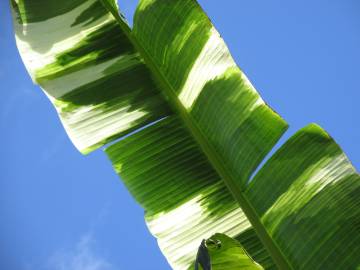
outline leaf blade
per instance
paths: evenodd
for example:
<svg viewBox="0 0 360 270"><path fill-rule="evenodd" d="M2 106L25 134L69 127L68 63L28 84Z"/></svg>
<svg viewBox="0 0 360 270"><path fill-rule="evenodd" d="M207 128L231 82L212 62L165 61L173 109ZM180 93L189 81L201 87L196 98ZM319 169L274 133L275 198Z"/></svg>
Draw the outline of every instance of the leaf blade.
<svg viewBox="0 0 360 270"><path fill-rule="evenodd" d="M86 153L90 152L113 140L170 114L170 110L163 99L148 71L132 44L111 13L98 0L78 1L40 1L36 2L25 0L12 1L12 11L18 49L32 79L40 85L55 107L64 126L74 144L81 152ZM51 12L44 11L48 5Z"/></svg>
<svg viewBox="0 0 360 270"><path fill-rule="evenodd" d="M194 261L198 245L202 239L220 231L235 237L241 237L251 226L247 219L220 178L209 163L186 129L176 117L172 116L157 123L109 147L105 150L115 169L133 196L145 210L145 218L148 228L157 239L162 251L174 269L187 269ZM255 235L251 238L245 237L244 241L249 247L254 243L262 252L261 259L272 265L271 259L268 254Z"/></svg>
<svg viewBox="0 0 360 270"><path fill-rule="evenodd" d="M290 260L295 269L356 269L360 264L359 255L360 235L359 231L360 217L359 201L360 187L360 177L348 160L342 150L326 132L317 125L311 124L298 132L281 147L259 172L247 189L247 195L252 204L261 216L263 224L272 237Z"/></svg>
<svg viewBox="0 0 360 270"><path fill-rule="evenodd" d="M244 188L251 174L285 131L287 127L286 122L266 105L244 74L237 66L228 50L226 45L206 15L195 0L182 0L163 1L141 0L135 14L133 34L137 47L142 54L149 67L161 82L162 89L168 97L173 106L196 138L199 144L207 144L223 162L232 178L235 178L240 189ZM207 100L211 92L211 103ZM248 152L255 153L249 158ZM239 166L239 159L243 165ZM215 110L217 115L212 115ZM238 141L233 139L238 136Z"/></svg>

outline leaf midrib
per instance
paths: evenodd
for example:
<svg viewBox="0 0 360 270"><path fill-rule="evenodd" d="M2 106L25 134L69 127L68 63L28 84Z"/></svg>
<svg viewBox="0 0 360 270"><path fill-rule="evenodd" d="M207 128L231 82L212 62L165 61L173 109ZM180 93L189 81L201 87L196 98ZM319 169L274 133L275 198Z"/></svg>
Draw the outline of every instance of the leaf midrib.
<svg viewBox="0 0 360 270"><path fill-rule="evenodd" d="M152 72L156 81L160 85L162 92L174 111L179 115L185 126L192 135L216 171L220 176L228 189L238 203L250 222L279 269L284 270L293 269L292 267L275 242L271 237L262 223L260 218L246 196L241 191L232 175L228 173L226 166L215 149L209 142L207 138L203 134L200 129L181 103L175 93L176 92L161 71L154 63L151 56L142 45L141 45L133 34L130 28L119 15L118 12L112 9L107 0L101 0L105 8L109 10L118 22L121 28L145 61L145 63Z"/></svg>

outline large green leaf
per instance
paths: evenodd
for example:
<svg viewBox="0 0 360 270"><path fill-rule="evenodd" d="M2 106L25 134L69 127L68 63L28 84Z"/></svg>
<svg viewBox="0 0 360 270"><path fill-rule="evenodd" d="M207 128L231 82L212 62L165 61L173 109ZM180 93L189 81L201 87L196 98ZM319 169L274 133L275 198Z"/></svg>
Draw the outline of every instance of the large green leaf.
<svg viewBox="0 0 360 270"><path fill-rule="evenodd" d="M249 180L249 176L259 162L272 146L285 127L284 123L261 101L248 81L235 65L222 40L196 2L189 0L159 1L141 0L135 16L134 25L135 43L171 101L173 106L197 143L210 161L212 166L233 194L260 237L281 269L307 269L311 268L328 269L341 267L353 269L359 264L359 260L354 256L353 245L345 240L340 242L335 239L340 236L335 228L349 226L347 230L353 239L359 238L358 226L359 217L353 213L358 204L356 200L349 200L347 205L340 205L338 211L334 209L328 212L329 216L336 215L347 208L351 209L353 214L343 215L341 222L334 217L330 219L322 226L318 225L318 239L329 239L327 248L321 246L315 241L305 241L309 236L308 232L316 220L308 219L308 223L304 224L298 238L289 237L294 233L290 228L285 234L280 223L285 220L266 218L258 208L256 198L261 206L261 199L276 197L272 192L274 188L269 182L271 178L257 177L251 187L242 192ZM327 258L342 249L342 254L350 254L337 260L337 264L321 261L316 261L316 257ZM347 193L360 195L357 185L359 185L358 174L352 169L351 187ZM334 162L340 178L346 178L343 166L350 169L351 165L346 160L341 164ZM303 191L303 196L311 201L313 194L307 190L304 180L298 188ZM286 210L296 218L291 207L284 203L280 213ZM256 189L259 178L269 190ZM306 256L314 258L316 263L306 265ZM284 163L279 166L296 170L293 164ZM317 179L318 175L313 178L305 178L309 181L332 181L330 180ZM272 233L275 226L280 226L277 237ZM269 167L273 174L280 173L280 169ZM312 164L317 170L322 171L321 164ZM315 213L307 213L311 217L316 217L316 208L311 208ZM337 187L334 192L340 195L344 192ZM311 159L311 154L298 158ZM320 145L318 152L327 151ZM175 176L174 182L183 178ZM331 139L328 143L337 146ZM297 247L302 245L306 247L300 250ZM354 245L359 246L358 242L354 239ZM289 240L288 246L282 244ZM166 165L155 165L158 168ZM305 205L299 204L300 209Z"/></svg>
<svg viewBox="0 0 360 270"><path fill-rule="evenodd" d="M239 186L243 186L246 182L248 177L275 143L286 127L284 121L266 106L242 72L237 68L228 51L225 44L197 4L193 1L188 1L189 9L196 17L182 18L196 24L199 17L204 27L202 32L202 26L186 34L203 40L196 51L188 43L183 49L187 54L191 53L189 57L180 54L176 61L183 59L187 61L180 66L187 65L188 72L173 71L172 76L183 82L177 86L187 83L188 87L197 90L197 96L192 99L194 104L190 107L179 104L183 109L180 122L189 117L196 117L199 121L195 122L188 118L185 124L194 126L199 125L212 141L210 150L222 152L220 157L226 157L225 164L237 178ZM89 141L85 136L93 137L94 129L98 129L106 139L95 143L96 147L116 136L120 136L124 133L113 134L108 132L109 124L116 123L117 115L112 116L109 123L103 113L99 113L99 119L95 119L87 110L80 110L86 112L84 118L94 122L85 124L86 130L82 129L83 115L78 123L76 114L79 110L71 106L63 122L73 140L80 146ZM41 67L40 71L36 70L36 79L49 93L53 89L60 91L59 84L54 84L54 80L59 80L56 75L73 74L74 70L65 63L56 61L55 63ZM144 46L139 47L139 43L129 34L129 30L122 18L115 13L113 1L102 1L105 7L114 14L121 27L115 30L122 36L118 41L118 46L123 50L122 42L128 46L130 39L145 59L150 56L143 52ZM88 97L92 98L96 92L100 98L104 98L103 90L105 85L115 93L120 93L119 83L130 96L134 93L132 80L129 82L122 77L117 75L113 77L119 82L118 85L109 80L109 76L102 77L104 84L99 87L93 88ZM144 74L138 74L130 70L135 82L141 85L140 101L146 100L145 96L152 95L153 84L135 78L143 78ZM154 67L153 62L148 60L147 63L154 76L161 85L168 80L168 74L163 74L160 68ZM26 9L19 15L31 13L31 17L42 16L43 11L41 5L31 9ZM164 116L163 111L169 112L161 106L150 112L152 120ZM89 10L81 15L81 26L88 24L89 17L94 20L93 14ZM58 19L62 18L69 22L80 20L76 17L70 18L68 13L59 13ZM43 41L35 36L41 32L33 32L30 36L37 46L42 46ZM209 135L217 135L213 131L223 126L228 130L220 136L209 137ZM73 81L67 82L60 75L61 85L73 88ZM23 50L22 43L18 42L25 62L29 62L27 52ZM68 35L72 32L65 26L56 29L62 33ZM170 85L166 84L162 89L173 91L176 84ZM242 170L238 170L233 161L241 160ZM199 85L191 85L192 80L203 77ZM217 55L215 59L209 58L206 64L206 55L211 53ZM80 147L84 152L95 147L88 144L84 147ZM92 67L87 69L91 72L92 79L98 71ZM128 104L129 102L126 98L125 101L118 100L112 104L116 105L123 103ZM62 100L54 102L61 108L65 107ZM208 71L202 74L199 66L206 66ZM27 28L32 24L23 22L21 29ZM192 243L194 247L199 244L196 237ZM44 22L38 19L43 25L51 25L49 21ZM51 72L54 66L59 69L55 74ZM158 103L162 103L161 99L156 96L154 100ZM76 136L79 140L74 139L74 133L80 131L80 135ZM87 99L78 95L77 100L82 101ZM170 101L172 103L179 101L171 96ZM203 232L199 231L197 238L201 239ZM47 44L58 43L50 39ZM41 57L37 54L36 60L41 62ZM87 79L80 76L78 82ZM213 67L215 73L207 72ZM119 69L123 68L124 64L118 64ZM227 108L223 110L213 109L220 107ZM180 39L182 34L174 32ZM79 57L74 57L73 61L77 62ZM170 3L169 7L175 7L174 3ZM48 84L44 85L43 81L49 80ZM69 129L68 121L73 124ZM227 117L227 124L222 120ZM258 240L256 245L259 245L258 238L250 238ZM126 110L125 118L129 118ZM96 34L102 32L95 30ZM201 142L208 144L207 140ZM72 14L77 13L72 9ZM63 116L61 110L59 115ZM206 120L212 118L211 122ZM247 225L246 229L251 230ZM27 6L32 6L30 2ZM57 4L62 6L67 4ZM178 110L180 106L175 106ZM204 111L199 109L204 107ZM224 147L220 146L224 142ZM238 151L233 151L237 147ZM188 258L189 262L193 258Z"/></svg>
<svg viewBox="0 0 360 270"><path fill-rule="evenodd" d="M274 261L280 269L355 269L360 265L359 246L359 196L359 177L340 149L324 131L316 126L307 127L292 138L269 160L251 182L249 178L286 129L288 125L267 106L233 60L223 40L195 0L141 0L135 15L133 32L131 31L112 0L64 1L20 0L13 3L18 46L25 63L34 80L42 86L55 105L71 138L82 152L87 152L131 131L158 120L155 124L109 147L106 151L118 172L133 195L146 211L146 221L151 232L157 237L160 247L174 269L187 269L195 259L197 248L201 241L217 231L238 239L249 254L266 269L275 269ZM44 11L50 7L52 12Z"/></svg>

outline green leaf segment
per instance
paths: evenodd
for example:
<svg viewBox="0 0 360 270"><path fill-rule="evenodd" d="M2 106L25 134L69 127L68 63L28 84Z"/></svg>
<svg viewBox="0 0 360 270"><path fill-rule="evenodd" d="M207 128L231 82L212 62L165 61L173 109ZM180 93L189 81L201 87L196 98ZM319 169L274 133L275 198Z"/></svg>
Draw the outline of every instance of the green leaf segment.
<svg viewBox="0 0 360 270"><path fill-rule="evenodd" d="M190 267L189 270L199 270L197 269L206 270L261 270L265 269L255 262L246 252L239 242L229 237L224 234L217 233L210 238L202 241L197 254L197 258L195 262L195 265Z"/></svg>
<svg viewBox="0 0 360 270"><path fill-rule="evenodd" d="M287 128L286 122L265 103L232 58L223 40L195 0L141 0L136 11L133 30L129 28L113 0L12 0L17 43L20 53L31 76L44 90L55 106L69 136L80 151L86 153L113 142L105 151L131 193L146 211L145 218L150 231L157 237L160 248L174 269L187 269L193 264L200 241L218 232L236 238L251 256L266 269L357 269L360 264L360 177L336 143L317 125L310 125L299 131L283 145L251 180L250 177ZM117 142L113 140L139 129L143 129Z"/></svg>

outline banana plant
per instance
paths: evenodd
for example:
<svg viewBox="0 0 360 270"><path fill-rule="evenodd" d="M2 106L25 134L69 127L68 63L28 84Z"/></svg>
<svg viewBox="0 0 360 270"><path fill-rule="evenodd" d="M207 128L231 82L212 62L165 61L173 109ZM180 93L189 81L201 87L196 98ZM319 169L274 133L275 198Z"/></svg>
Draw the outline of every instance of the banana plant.
<svg viewBox="0 0 360 270"><path fill-rule="evenodd" d="M11 0L17 45L25 65L34 82L40 85L55 107L70 138L81 153L86 154L100 148L104 149L114 168L138 203L145 209L145 218L147 225L173 269L185 270L193 267L202 241L217 233L225 234L239 242L238 248L245 252L264 269L360 269L360 177L336 142L318 125L310 124L297 132L253 175L264 159L287 129L287 123L263 101L249 80L236 64L223 40L207 16L195 0L140 0L131 29L114 0ZM224 263L213 269L230 269Z"/></svg>

